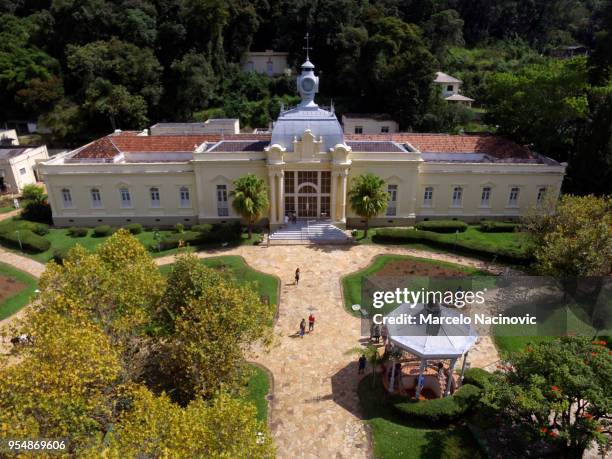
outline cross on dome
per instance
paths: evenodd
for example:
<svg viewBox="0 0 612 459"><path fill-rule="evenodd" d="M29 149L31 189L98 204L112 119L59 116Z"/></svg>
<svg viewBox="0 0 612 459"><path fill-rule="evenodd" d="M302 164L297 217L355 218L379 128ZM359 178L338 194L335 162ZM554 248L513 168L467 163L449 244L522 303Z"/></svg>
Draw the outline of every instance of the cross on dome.
<svg viewBox="0 0 612 459"><path fill-rule="evenodd" d="M313 49L313 48L309 46L309 33L307 32L304 38L306 43L306 46L302 48L305 50L306 50L306 61L309 61L309 51Z"/></svg>

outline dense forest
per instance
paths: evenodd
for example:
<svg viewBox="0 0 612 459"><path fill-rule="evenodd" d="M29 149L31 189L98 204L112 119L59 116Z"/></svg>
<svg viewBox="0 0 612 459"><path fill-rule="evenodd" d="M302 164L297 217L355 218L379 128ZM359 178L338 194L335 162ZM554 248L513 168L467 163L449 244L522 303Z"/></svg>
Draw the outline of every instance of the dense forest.
<svg viewBox="0 0 612 459"><path fill-rule="evenodd" d="M559 160L570 162L567 190L581 193L610 191L612 180L612 0L75 0L0 0L0 120L37 120L52 130L52 144L71 146L116 129L139 129L159 120L199 120L214 116L240 117L243 126L264 127L275 117L282 103L295 103L293 76L270 78L240 71L239 60L247 50L277 49L290 52L290 63L295 69L304 58L303 37L307 31L312 38L312 58L321 77L320 104L333 99L338 112L387 112L398 120L403 130L445 132L488 131L501 133ZM441 100L431 82L438 69L464 80L463 92L477 100L476 111L449 105ZM590 50L587 57L556 59L554 50L578 44Z"/></svg>

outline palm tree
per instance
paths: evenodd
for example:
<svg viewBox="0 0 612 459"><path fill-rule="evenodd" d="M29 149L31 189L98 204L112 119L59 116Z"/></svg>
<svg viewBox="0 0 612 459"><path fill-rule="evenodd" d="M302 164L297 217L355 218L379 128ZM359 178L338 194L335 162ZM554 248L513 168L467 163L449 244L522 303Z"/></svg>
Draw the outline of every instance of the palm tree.
<svg viewBox="0 0 612 459"><path fill-rule="evenodd" d="M389 198L389 193L384 190L385 181L371 172L357 177L353 180L353 185L348 194L352 210L358 215L366 220L366 224L364 237L368 237L369 220L387 209Z"/></svg>
<svg viewBox="0 0 612 459"><path fill-rule="evenodd" d="M255 222L260 219L263 214L269 206L267 190L264 180L253 174L248 174L233 181L234 189L230 194L233 200L232 205L233 209L247 221L248 225L249 240L252 236L252 227Z"/></svg>

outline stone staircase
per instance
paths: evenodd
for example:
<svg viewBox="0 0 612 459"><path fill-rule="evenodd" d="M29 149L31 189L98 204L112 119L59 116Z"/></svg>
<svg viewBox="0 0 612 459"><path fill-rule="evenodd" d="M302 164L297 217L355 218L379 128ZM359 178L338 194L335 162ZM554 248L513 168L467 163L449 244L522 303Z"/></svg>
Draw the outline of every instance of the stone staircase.
<svg viewBox="0 0 612 459"><path fill-rule="evenodd" d="M269 244L342 244L349 243L351 239L343 230L334 225L329 220L298 220L298 223L290 223L275 231L270 234L269 239Z"/></svg>

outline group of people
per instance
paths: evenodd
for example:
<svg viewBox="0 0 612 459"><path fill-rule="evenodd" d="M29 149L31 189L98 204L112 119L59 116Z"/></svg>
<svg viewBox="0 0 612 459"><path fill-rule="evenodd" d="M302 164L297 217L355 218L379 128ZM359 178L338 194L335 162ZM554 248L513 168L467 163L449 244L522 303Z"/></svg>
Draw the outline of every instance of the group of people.
<svg viewBox="0 0 612 459"><path fill-rule="evenodd" d="M286 215L285 215L284 219L284 223L286 224L290 223L294 224L297 223L297 217L295 213L296 212L293 212Z"/></svg>
<svg viewBox="0 0 612 459"><path fill-rule="evenodd" d="M374 341L376 344L380 343L381 337L384 345L386 345L389 337L389 331L387 325L383 323L382 327L378 324L371 323L370 332L370 341Z"/></svg>
<svg viewBox="0 0 612 459"><path fill-rule="evenodd" d="M314 331L315 320L316 320L314 315L315 314L311 313L308 318L308 333L310 333ZM303 338L306 331L306 321L303 317L302 319L299 326L299 335L302 339Z"/></svg>

